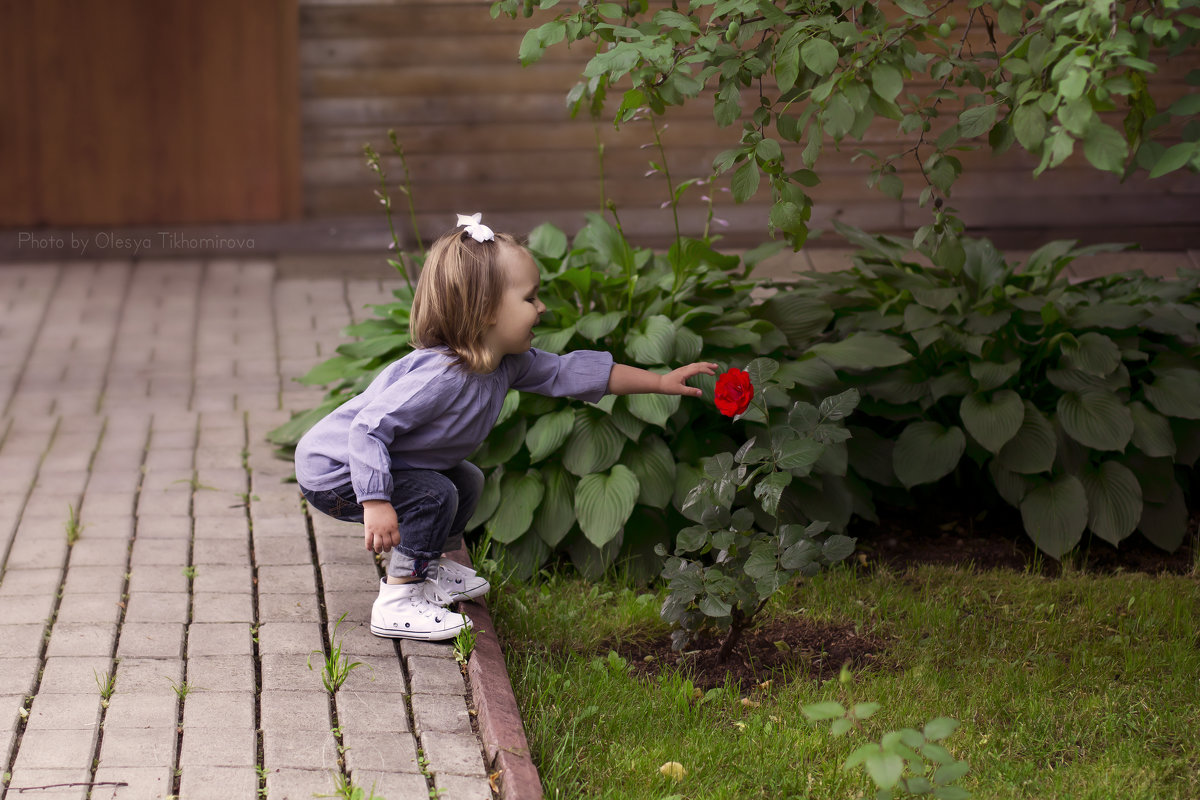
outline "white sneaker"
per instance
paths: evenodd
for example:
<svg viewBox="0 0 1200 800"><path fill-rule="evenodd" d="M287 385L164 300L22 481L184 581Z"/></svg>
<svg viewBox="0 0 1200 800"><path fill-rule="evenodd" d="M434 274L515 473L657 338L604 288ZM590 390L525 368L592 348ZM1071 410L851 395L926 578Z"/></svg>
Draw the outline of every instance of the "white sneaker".
<svg viewBox="0 0 1200 800"><path fill-rule="evenodd" d="M478 598L488 592L491 584L485 579L477 575L476 571L448 558L443 557L437 561L433 574L433 580L441 591L450 597L452 602Z"/></svg>
<svg viewBox="0 0 1200 800"><path fill-rule="evenodd" d="M373 605L370 630L374 635L386 638L401 638L439 641L455 637L463 629L471 627L471 620L464 615L451 612L446 607L452 600L430 580L401 584L388 584L385 577L381 579L379 595Z"/></svg>

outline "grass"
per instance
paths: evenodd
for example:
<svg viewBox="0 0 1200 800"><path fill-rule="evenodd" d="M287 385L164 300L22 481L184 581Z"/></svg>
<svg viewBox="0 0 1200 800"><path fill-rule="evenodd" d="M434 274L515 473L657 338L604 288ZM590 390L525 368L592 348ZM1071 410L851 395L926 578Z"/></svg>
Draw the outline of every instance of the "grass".
<svg viewBox="0 0 1200 800"><path fill-rule="evenodd" d="M310 653L307 665L309 669L313 670L312 655L319 655L323 657L322 678L323 685L331 696L337 692L349 677L352 671L362 666L362 662L352 661L343 651L338 632L348 612L342 614L336 622L330 637L330 645L328 654L321 650L315 650Z"/></svg>
<svg viewBox="0 0 1200 800"><path fill-rule="evenodd" d="M1200 745L1194 731L1200 711L1200 581L1197 576L1093 575L1078 571L1053 579L1010 571L978 572L963 568L923 567L901 573L869 572L839 568L780 594L764 614L804 613L814 620L851 624L890 641L884 660L894 666L857 674L851 684L792 676L745 696L725 688L698 699L686 676L674 672L649 679L634 677L621 658L607 655L606 643L662 633L657 610L662 597L559 577L494 593L490 600L547 798L789 798L874 797L874 788L861 770L842 772L841 764L858 746L887 732L945 715L962 724L943 744L972 767L960 784L980 800L1038 797L1096 800L1103 798L1200 798ZM882 703L860 732L833 739L826 726L805 722L799 707L824 700ZM684 766L687 776L678 783L658 771L672 760Z"/></svg>

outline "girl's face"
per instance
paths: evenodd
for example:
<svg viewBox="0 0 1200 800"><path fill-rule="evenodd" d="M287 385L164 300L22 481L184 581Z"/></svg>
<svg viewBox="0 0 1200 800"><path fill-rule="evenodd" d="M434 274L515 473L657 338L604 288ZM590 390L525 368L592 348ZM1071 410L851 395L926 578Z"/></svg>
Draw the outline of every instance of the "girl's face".
<svg viewBox="0 0 1200 800"><path fill-rule="evenodd" d="M538 298L540 283L539 271L531 256L525 249L504 243L498 255L498 264L505 275L506 285L494 318L484 337L484 344L493 355L494 367L504 355L525 353L532 345L533 329L546 307Z"/></svg>

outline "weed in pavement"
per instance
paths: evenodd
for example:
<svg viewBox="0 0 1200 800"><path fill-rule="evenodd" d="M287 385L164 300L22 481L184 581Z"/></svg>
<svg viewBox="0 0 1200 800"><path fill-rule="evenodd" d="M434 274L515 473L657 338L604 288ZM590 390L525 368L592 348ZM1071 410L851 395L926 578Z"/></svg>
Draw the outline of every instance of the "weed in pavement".
<svg viewBox="0 0 1200 800"><path fill-rule="evenodd" d="M330 638L330 650L328 654L318 650L312 651L307 662L308 668L312 670L312 655L319 654L324 655L324 666L322 672L322 680L327 692L331 695L336 693L346 681L352 671L362 666L362 662L352 661L343 653L341 643L338 637L338 632L346 617L344 612L335 623L333 632Z"/></svg>

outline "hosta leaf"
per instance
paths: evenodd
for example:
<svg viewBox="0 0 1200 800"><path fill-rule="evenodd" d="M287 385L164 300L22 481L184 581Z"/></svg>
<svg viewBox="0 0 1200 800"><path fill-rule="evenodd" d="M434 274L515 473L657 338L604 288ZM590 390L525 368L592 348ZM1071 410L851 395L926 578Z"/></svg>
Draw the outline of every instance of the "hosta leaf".
<svg viewBox="0 0 1200 800"><path fill-rule="evenodd" d="M914 357L905 350L897 339L883 334L872 332L857 332L840 341L814 345L810 350L836 368L854 369L858 370L894 366L910 361Z"/></svg>
<svg viewBox="0 0 1200 800"><path fill-rule="evenodd" d="M627 337L625 344L626 351L633 360L641 364L650 365L666 364L672 357L674 349L676 330L670 319L662 315L654 315L647 319Z"/></svg>
<svg viewBox="0 0 1200 800"><path fill-rule="evenodd" d="M626 397L627 408L634 417L648 423L665 428L666 422L679 407L682 398L678 395L634 394Z"/></svg>
<svg viewBox="0 0 1200 800"><path fill-rule="evenodd" d="M1061 364L1064 369L1076 369L1097 376L1107 376L1119 365L1121 357L1119 347L1108 336L1095 332L1086 332L1074 339L1064 338L1061 342L1062 353Z"/></svg>
<svg viewBox="0 0 1200 800"><path fill-rule="evenodd" d="M1030 488L1036 485L1034 481L1020 474L1008 470L999 464L998 459L994 459L988 463L988 470L998 494L1010 505L1015 508L1019 508L1021 502Z"/></svg>
<svg viewBox="0 0 1200 800"><path fill-rule="evenodd" d="M771 322L781 331L793 345L802 346L822 332L835 315L832 308L822 300L792 292L782 292L763 302L756 315Z"/></svg>
<svg viewBox="0 0 1200 800"><path fill-rule="evenodd" d="M944 397L965 395L973 391L975 387L970 377L963 373L956 371L941 374L931 380L929 386L931 396L935 403Z"/></svg>
<svg viewBox="0 0 1200 800"><path fill-rule="evenodd" d="M1101 376L1075 369L1046 369L1046 378L1053 386L1068 392L1100 391L1113 392L1128 388L1130 384L1130 378L1127 368L1121 363L1113 372L1105 376Z"/></svg>
<svg viewBox="0 0 1200 800"><path fill-rule="evenodd" d="M1147 400L1160 412L1169 417L1178 417L1186 419L1200 419L1200 373L1194 373L1198 379L1190 379L1186 373L1179 370L1179 374L1159 375L1153 383L1145 386L1144 390Z"/></svg>
<svg viewBox="0 0 1200 800"><path fill-rule="evenodd" d="M1168 419L1156 413L1140 402L1134 401L1129 406L1135 424L1131 442L1140 450L1150 457L1174 457L1177 451L1175 439Z"/></svg>
<svg viewBox="0 0 1200 800"><path fill-rule="evenodd" d="M575 424L575 411L571 409L563 409L552 413L540 416L526 434L525 442L530 454L530 463L536 463L555 451L566 441Z"/></svg>
<svg viewBox="0 0 1200 800"><path fill-rule="evenodd" d="M522 416L504 425L496 427L481 446L476 450L472 457L472 461L481 468L487 468L504 464L511 460L521 448L524 443L526 432L526 420Z"/></svg>
<svg viewBox="0 0 1200 800"><path fill-rule="evenodd" d="M575 334L575 328L573 325L563 329L540 332L534 337L533 346L551 353L561 354Z"/></svg>
<svg viewBox="0 0 1200 800"><path fill-rule="evenodd" d="M946 428L933 421L918 421L908 425L898 439L893 454L893 467L896 475L906 488L936 481L953 471L957 465L965 449L966 441L962 429L957 426Z"/></svg>
<svg viewBox="0 0 1200 800"><path fill-rule="evenodd" d="M531 250L539 254L552 258L562 258L568 251L568 239L564 232L550 223L542 223L529 232L528 245Z"/></svg>
<svg viewBox="0 0 1200 800"><path fill-rule="evenodd" d="M485 525L485 529L494 541L506 544L516 541L530 528L535 510L541 502L544 492L544 485L537 473L531 471L524 474L508 474L503 477L500 488L500 501L496 511Z"/></svg>
<svg viewBox="0 0 1200 800"><path fill-rule="evenodd" d="M1115 546L1135 530L1142 515L1143 500L1141 487L1133 473L1126 467L1114 461L1106 461L1096 469L1085 472L1082 479L1088 503L1088 525L1094 533Z"/></svg>
<svg viewBox="0 0 1200 800"><path fill-rule="evenodd" d="M625 440L624 436L607 416L580 408L576 413L575 425L562 452L562 464L571 473L580 476L609 469L619 459Z"/></svg>
<svg viewBox="0 0 1200 800"><path fill-rule="evenodd" d="M892 452L894 447L894 441L881 436L870 429L850 426L852 436L847 442L849 461L854 470L859 476L884 486L895 486L897 483L893 468Z"/></svg>
<svg viewBox="0 0 1200 800"><path fill-rule="evenodd" d="M806 358L802 360L789 361L783 364L775 376L775 380L787 389L794 384L812 388L821 388L837 384L837 376L835 371L824 361L818 358Z"/></svg>
<svg viewBox="0 0 1200 800"><path fill-rule="evenodd" d="M1024 420L1025 410L1021 397L1013 390L1002 390L995 393L990 399L979 393L966 396L960 405L960 411L964 425L969 433L988 450L997 454L1002 447L1016 435Z"/></svg>
<svg viewBox="0 0 1200 800"><path fill-rule="evenodd" d="M1019 372L1021 364L1020 359L1012 359L1002 364L994 362L972 360L969 364L970 373L977 383L980 391L986 392L998 388L1006 383Z"/></svg>
<svg viewBox="0 0 1200 800"><path fill-rule="evenodd" d="M1147 312L1135 306L1113 303L1096 303L1092 304L1082 304L1071 311L1068 317L1073 327L1079 328L1096 327L1114 329L1124 329L1134 327L1147 317Z"/></svg>
<svg viewBox="0 0 1200 800"><path fill-rule="evenodd" d="M920 305L940 312L945 310L956 300L962 296L962 291L959 287L922 288L917 287L911 290L914 300Z"/></svg>
<svg viewBox="0 0 1200 800"><path fill-rule="evenodd" d="M500 486L504 471L503 467L498 467L487 476L483 489L473 514L466 527L469 530L483 525L485 521L493 515L500 502Z"/></svg>
<svg viewBox="0 0 1200 800"><path fill-rule="evenodd" d="M682 326L676 329L674 354L672 361L676 363L690 363L695 361L700 357L703 347L703 338L689 328Z"/></svg>
<svg viewBox="0 0 1200 800"><path fill-rule="evenodd" d="M1067 392L1060 397L1057 405L1058 419L1064 430L1075 441L1098 450L1124 450L1131 438L1134 426L1133 419L1130 411L1115 394L1101 391Z"/></svg>
<svg viewBox="0 0 1200 800"><path fill-rule="evenodd" d="M996 461L1001 466L1010 472L1024 474L1034 474L1049 471L1053 465L1057 450L1057 440L1053 427L1030 401L1023 401L1024 410L1022 422L1015 436L1000 449Z"/></svg>
<svg viewBox="0 0 1200 800"><path fill-rule="evenodd" d="M1188 523L1188 513L1183 493L1176 482L1172 480L1166 502L1159 503L1146 502L1138 526L1142 533L1157 546L1169 552L1176 550L1182 543L1186 534Z"/></svg>
<svg viewBox="0 0 1200 800"><path fill-rule="evenodd" d="M1025 529L1038 547L1052 557L1058 559L1078 543L1088 523L1088 507L1085 489L1077 477L1067 475L1035 487L1027 492L1020 505L1020 509Z"/></svg>
<svg viewBox="0 0 1200 800"><path fill-rule="evenodd" d="M626 464L638 479L640 488L638 502L643 505L664 508L670 501L674 493L676 473L676 460L666 444L659 436L649 436L626 455Z"/></svg>
<svg viewBox="0 0 1200 800"><path fill-rule="evenodd" d="M551 548L556 548L570 531L576 520L574 501L577 479L556 464L549 464L541 469L545 492L541 503L535 513L533 527L539 537Z"/></svg>
<svg viewBox="0 0 1200 800"><path fill-rule="evenodd" d="M639 489L638 479L631 470L617 463L608 474L589 474L580 479L575 491L575 509L580 527L589 541L598 548L615 539L636 505Z"/></svg>
<svg viewBox="0 0 1200 800"><path fill-rule="evenodd" d="M591 312L585 315L575 323L575 331L589 340L596 341L612 332L626 315L624 311L614 311L603 314L596 312Z"/></svg>

